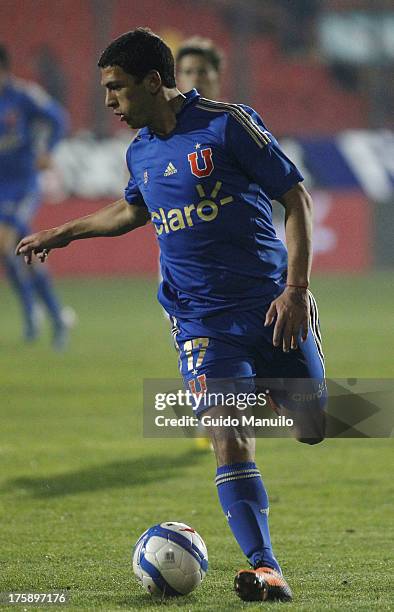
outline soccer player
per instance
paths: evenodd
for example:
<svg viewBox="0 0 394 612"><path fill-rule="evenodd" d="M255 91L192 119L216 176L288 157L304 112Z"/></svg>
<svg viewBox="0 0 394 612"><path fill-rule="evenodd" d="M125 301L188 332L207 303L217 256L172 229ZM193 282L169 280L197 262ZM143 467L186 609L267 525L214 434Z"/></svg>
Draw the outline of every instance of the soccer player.
<svg viewBox="0 0 394 612"><path fill-rule="evenodd" d="M105 104L123 123L141 130L128 149L126 157L130 178L123 198L92 214L25 237L18 243L17 250L29 264L35 255L43 262L51 249L64 247L75 240L98 236L118 236L152 221L161 251L162 280L158 299L172 318L179 348L182 374L186 385L192 390L210 388L219 378L227 389L253 387L255 377L317 380L323 383L324 374L315 303L308 290L311 262L311 199L302 183L303 177L282 151L255 111L243 105L219 103L203 99L195 89L184 95L176 88L173 56L167 45L148 29L137 29L121 36L111 43L100 56L101 82L106 90ZM210 433L217 460L216 481L220 502L233 534L252 567L237 573L235 580L236 593L244 600L290 600L291 592L272 549L268 521L268 497L259 471L255 464L255 439L243 431L228 435L219 427L211 426ZM271 199L280 200L286 211L286 236L288 252L275 235L271 217ZM234 413L235 409L213 403L200 407L199 413L217 417ZM284 389L274 397L276 406L291 406L292 398ZM323 439L322 432L313 442Z"/></svg>
<svg viewBox="0 0 394 612"><path fill-rule="evenodd" d="M221 76L223 61L223 55L210 39L199 37L193 37L184 41L178 49L175 58L176 62L177 86L181 92L187 92L196 88L201 96L209 99L216 100L220 98Z"/></svg>
<svg viewBox="0 0 394 612"><path fill-rule="evenodd" d="M41 89L37 85L24 82L11 76L9 54L4 46L0 44L0 257L5 269L6 274L22 306L24 322L24 337L26 341L35 340L38 334L36 295L40 298L45 305L53 324L53 344L55 349L62 349L65 345L68 326L64 316L68 311L63 311L54 291L52 283L46 270L34 264L28 271L14 253L16 242L24 235L30 231L30 222L40 203L40 193L38 177L39 171L50 167L50 152L65 132L66 116L62 108Z"/></svg>

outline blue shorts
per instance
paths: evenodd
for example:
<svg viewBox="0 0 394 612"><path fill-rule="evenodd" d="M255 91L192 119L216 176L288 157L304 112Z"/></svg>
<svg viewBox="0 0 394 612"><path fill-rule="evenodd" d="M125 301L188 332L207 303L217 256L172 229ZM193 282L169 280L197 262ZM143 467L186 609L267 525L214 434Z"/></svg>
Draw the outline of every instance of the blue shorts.
<svg viewBox="0 0 394 612"><path fill-rule="evenodd" d="M309 291L310 315L308 338L304 343L300 341L297 349L284 354L282 347L274 347L272 341L274 325L264 327L265 316L270 304L245 312L227 312L202 319L177 319L171 317L174 340L179 353L179 367L186 387L194 394L204 392L217 393L225 389L227 393L254 392L259 384L258 379L264 379L264 386L267 386L267 379L271 381L270 388L272 398L277 404L291 407L294 396L299 404L299 395L316 394L316 404L320 409L326 404L324 362L316 301ZM194 407L197 416L215 404L209 401Z"/></svg>
<svg viewBox="0 0 394 612"><path fill-rule="evenodd" d="M17 232L19 238L31 232L31 221L39 206L40 202L40 196L36 189L35 191L27 193L25 196L17 200L0 200L0 224L11 225Z"/></svg>

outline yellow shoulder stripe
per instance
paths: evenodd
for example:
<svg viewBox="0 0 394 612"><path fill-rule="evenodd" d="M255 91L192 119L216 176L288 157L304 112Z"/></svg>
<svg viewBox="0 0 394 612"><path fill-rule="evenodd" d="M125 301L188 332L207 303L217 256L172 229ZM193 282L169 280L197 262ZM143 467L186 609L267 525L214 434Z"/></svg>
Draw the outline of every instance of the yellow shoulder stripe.
<svg viewBox="0 0 394 612"><path fill-rule="evenodd" d="M253 120L251 116L240 106L235 104L225 103L200 98L195 107L211 112L227 112L240 123L260 148L262 148L271 142L267 132L263 131Z"/></svg>

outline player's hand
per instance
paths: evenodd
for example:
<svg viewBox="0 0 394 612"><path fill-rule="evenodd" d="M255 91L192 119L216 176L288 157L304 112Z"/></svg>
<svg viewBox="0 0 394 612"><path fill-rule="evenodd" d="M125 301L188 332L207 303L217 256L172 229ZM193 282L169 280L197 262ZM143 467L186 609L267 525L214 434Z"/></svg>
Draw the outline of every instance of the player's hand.
<svg viewBox="0 0 394 612"><path fill-rule="evenodd" d="M272 302L267 312L265 322L265 326L270 326L275 321L273 336L273 342L274 346L282 346L284 352L289 352L290 349L297 349L298 345L298 338L301 330L301 338L303 342L306 340L308 332L309 310L309 303L307 290L291 287L286 287L282 294Z"/></svg>
<svg viewBox="0 0 394 612"><path fill-rule="evenodd" d="M56 248L61 248L67 246L71 240L60 235L57 228L52 228L54 229L45 230L29 235L23 238L18 244L15 251L16 255L23 255L26 263L30 265L32 262L34 254L43 264L45 262L51 249Z"/></svg>

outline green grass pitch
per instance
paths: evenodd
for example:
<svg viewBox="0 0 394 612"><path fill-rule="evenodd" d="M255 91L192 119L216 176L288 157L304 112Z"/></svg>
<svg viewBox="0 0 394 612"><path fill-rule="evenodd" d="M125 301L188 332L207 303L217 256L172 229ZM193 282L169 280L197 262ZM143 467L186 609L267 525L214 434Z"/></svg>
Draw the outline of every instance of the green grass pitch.
<svg viewBox="0 0 394 612"><path fill-rule="evenodd" d="M228 529L217 500L214 482L214 460L211 454L196 453L192 440L155 440L142 438L141 384L144 377L177 377L176 359L159 306L155 303L155 282L129 279L64 281L58 284L65 301L75 307L80 318L68 352L60 356L50 351L48 331L34 347L21 344L17 306L8 288L1 282L0 423L0 591L44 591L69 587L72 609L189 610L193 612L217 610L259 610L263 605L242 603L232 591L233 575L246 564ZM294 603L286 605L288 610L390 610L394 599L389 580L392 557L392 475L388 468L392 447L391 440L328 440L316 447L307 447L291 439L258 441L257 459L270 495L270 522L274 548L294 593ZM317 278L312 286L319 301L329 376L392 377L394 368L390 356L394 342L394 289L389 275L382 274L371 277ZM130 549L139 534L148 526L166 520L178 520L194 525L208 545L210 569L202 586L185 598L156 604L134 581L130 566Z"/></svg>

